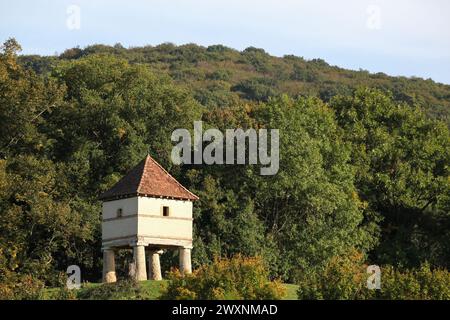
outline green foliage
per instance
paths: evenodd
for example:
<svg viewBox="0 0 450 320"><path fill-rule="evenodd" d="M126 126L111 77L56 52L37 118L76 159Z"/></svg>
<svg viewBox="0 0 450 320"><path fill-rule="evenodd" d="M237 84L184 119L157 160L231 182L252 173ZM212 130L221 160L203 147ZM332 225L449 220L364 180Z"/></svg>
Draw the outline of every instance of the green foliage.
<svg viewBox="0 0 450 320"><path fill-rule="evenodd" d="M160 73L173 75L177 83L187 86L195 91L207 90L212 98L216 96L217 88L209 87L209 81L205 81L205 75L211 75L226 70L233 75L226 79L221 79L227 82L229 88L235 88L241 84L248 84L259 78L266 78L266 82L277 83L276 87L272 86L273 93L277 95L286 93L293 97L300 95L319 96L326 101L339 94L348 94L360 87L380 88L384 92L392 92L396 101L403 101L409 104L420 103L431 117L441 119L449 124L450 86L419 78L391 77L381 73L372 74L364 70L356 71L347 70L332 66L321 59L306 60L300 57L289 55L280 58L268 55L263 49L249 47L241 52L221 45L213 45L205 48L194 44L190 44L179 46L169 43L165 43L154 47L149 46L126 49L120 46L93 45L83 49L77 48L70 48L60 55L56 60L71 60L97 54L107 54L126 59L130 63L146 64L152 69ZM21 56L19 61L37 71L45 73L49 71L49 65L54 64L55 57ZM233 97L233 93L228 89L228 94ZM210 101L205 101L203 105L209 105ZM265 98L265 93L259 96Z"/></svg>
<svg viewBox="0 0 450 320"><path fill-rule="evenodd" d="M402 272L395 269L391 266L382 267L382 286L381 291L377 293L377 298L381 299L400 300L450 300L450 272L443 269L432 269L428 263L424 263L419 268Z"/></svg>
<svg viewBox="0 0 450 320"><path fill-rule="evenodd" d="M276 85L274 81L269 79L263 78L257 78L253 79L243 80L231 88L232 91L237 91L242 93L244 98L251 100L262 101L266 101L272 96L274 96L278 93L273 89Z"/></svg>
<svg viewBox="0 0 450 320"><path fill-rule="evenodd" d="M217 70L208 75L208 78L212 80L218 80L227 81L230 79L231 73L231 72L225 69L220 69L218 70Z"/></svg>
<svg viewBox="0 0 450 320"><path fill-rule="evenodd" d="M434 264L448 267L450 259L446 243L450 240L448 230L450 223L448 200L450 189L449 171L450 165L450 137L449 130L443 123L427 119L420 109L411 109L407 104L398 104L389 97L376 90L360 89L352 96L339 96L330 103L336 111L338 123L345 130L344 139L352 145L351 163L358 169L355 182L358 188L361 198L369 204L368 211L374 212L383 218L381 225L383 233L383 241L374 253L374 260L380 263L394 263L406 266L417 266L426 259Z"/></svg>
<svg viewBox="0 0 450 320"><path fill-rule="evenodd" d="M263 72L268 72L270 68L269 63L270 57L263 49L252 47L247 47L242 53L242 54L246 61L247 61L254 67L256 71Z"/></svg>
<svg viewBox="0 0 450 320"><path fill-rule="evenodd" d="M369 274L366 272L367 264L364 263L364 255L356 251L351 251L346 255L334 257L321 271L310 274L303 274L299 283L298 295L299 299L371 299L394 300L448 300L450 297L450 274L447 270L435 268L433 270L428 263L422 264L419 268L410 270L400 270L388 265L381 267L381 289L373 290L369 290L366 285Z"/></svg>
<svg viewBox="0 0 450 320"><path fill-rule="evenodd" d="M47 288L43 290L41 295L38 299L47 300L77 300L77 295L78 289L69 289L67 286L67 275L61 271L58 275L58 286L54 288Z"/></svg>
<svg viewBox="0 0 450 320"><path fill-rule="evenodd" d="M287 97L272 100L261 108L256 116L261 122L263 127L280 129L280 170L276 175L264 177L253 173L254 187L249 191L254 198L256 210L265 223L270 235L277 244L278 262L274 262L279 275L284 279L294 280L294 270L307 270L320 267L332 257L355 247L365 250L371 249L376 243L376 226L373 220L365 218L364 211L365 204L359 199L357 190L354 185L354 169L349 164L350 148L343 140L332 111L318 99L303 99L293 100Z"/></svg>
<svg viewBox="0 0 450 320"><path fill-rule="evenodd" d="M363 299L367 299L372 297L372 291L367 289L366 284L369 275L366 272L366 265L364 265L364 255L355 250L352 250L343 255L333 257L326 265L323 269L312 272L308 272L301 274L299 282L298 298L302 300L313 300L317 299L338 300Z"/></svg>
<svg viewBox="0 0 450 320"><path fill-rule="evenodd" d="M44 125L45 121L45 116L61 103L63 90L55 83L54 79L43 79L37 76L34 72L23 69L17 62L17 51L21 49L15 40L10 39L1 47L2 51L0 54L0 117L1 121L0 132L0 154L3 158L9 155L13 155L18 152L30 154L45 154L51 144L39 130L40 126Z"/></svg>
<svg viewBox="0 0 450 320"><path fill-rule="evenodd" d="M257 257L253 258L245 258L239 255L237 255L229 259L217 259L211 264L201 266L191 274L183 275L176 269L169 273L168 278L170 281L167 286L162 292L161 299L186 300L198 299L203 300L210 300L214 299L225 300L243 299L247 300L280 299L285 295L285 291L281 284L275 281L269 282L269 273L262 259Z"/></svg>
<svg viewBox="0 0 450 320"><path fill-rule="evenodd" d="M98 286L93 286L82 288L77 294L77 299L92 300L140 300L144 298L143 291L141 285L133 280L123 280L115 283L105 284Z"/></svg>
<svg viewBox="0 0 450 320"><path fill-rule="evenodd" d="M44 284L43 282L29 275L19 276L12 273L6 280L4 277L0 283L0 300L35 300L39 299L43 296L43 292Z"/></svg>
<svg viewBox="0 0 450 320"><path fill-rule="evenodd" d="M7 261L0 273L0 277L8 278L8 273L29 274L51 283L58 270L63 270L75 260L77 264L89 266L90 251L86 244L93 245L93 236L98 223L98 216L86 214L79 206L77 211L63 198L59 188L59 180L58 169L50 160L39 160L30 156L18 156L10 161L0 160L0 174L5 179L2 179L0 205L2 216L0 223L0 229L1 237L0 248Z"/></svg>

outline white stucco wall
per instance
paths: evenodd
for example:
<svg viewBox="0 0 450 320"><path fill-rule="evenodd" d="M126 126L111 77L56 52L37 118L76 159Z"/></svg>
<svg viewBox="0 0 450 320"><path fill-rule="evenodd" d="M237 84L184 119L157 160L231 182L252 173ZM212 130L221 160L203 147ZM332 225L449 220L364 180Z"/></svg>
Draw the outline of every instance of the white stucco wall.
<svg viewBox="0 0 450 320"><path fill-rule="evenodd" d="M138 197L129 198L103 202L102 209L102 239L112 239L126 237L132 235L136 235L137 233L138 220L136 215L138 211ZM117 219L117 210L122 208L122 218Z"/></svg>
<svg viewBox="0 0 450 320"><path fill-rule="evenodd" d="M171 219L164 217L149 217L145 216L143 217L139 217L138 226L138 236L148 237L163 238L185 240L192 240L192 220Z"/></svg>
<svg viewBox="0 0 450 320"><path fill-rule="evenodd" d="M129 218L105 221L102 222L102 239L113 239L127 237L137 234L138 226L138 221L137 217L131 217Z"/></svg>
<svg viewBox="0 0 450 320"><path fill-rule="evenodd" d="M180 239L181 240L192 239L192 202L188 201L168 199L144 197L139 197L138 204L139 215L138 228L138 236L150 236L160 238ZM164 218L163 214L163 206L169 207L169 216Z"/></svg>
<svg viewBox="0 0 450 320"><path fill-rule="evenodd" d="M122 215L125 216L130 215L134 215L138 213L138 197L133 197L135 198L130 198L122 199L111 201L103 202L102 209L102 216L103 220L117 217L117 209L122 208Z"/></svg>
<svg viewBox="0 0 450 320"><path fill-rule="evenodd" d="M192 202L188 201L145 197L130 198L104 202L102 210L102 239L107 240L135 236L150 238L188 240L192 240ZM169 207L169 217L163 216L163 206ZM118 219L117 214L118 209L122 209L122 217Z"/></svg>
<svg viewBox="0 0 450 320"><path fill-rule="evenodd" d="M192 218L192 202L188 201L168 199L155 198L145 197L138 197L138 206L139 214L146 215L154 215L163 216L163 206L169 206L169 216L172 217L188 218Z"/></svg>

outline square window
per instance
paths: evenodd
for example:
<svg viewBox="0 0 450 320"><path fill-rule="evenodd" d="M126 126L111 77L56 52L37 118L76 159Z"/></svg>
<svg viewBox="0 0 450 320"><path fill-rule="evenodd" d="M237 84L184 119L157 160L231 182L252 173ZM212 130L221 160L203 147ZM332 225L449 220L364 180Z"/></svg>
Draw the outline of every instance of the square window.
<svg viewBox="0 0 450 320"><path fill-rule="evenodd" d="M163 216L167 217L168 215L169 217L169 207L167 206L163 206Z"/></svg>

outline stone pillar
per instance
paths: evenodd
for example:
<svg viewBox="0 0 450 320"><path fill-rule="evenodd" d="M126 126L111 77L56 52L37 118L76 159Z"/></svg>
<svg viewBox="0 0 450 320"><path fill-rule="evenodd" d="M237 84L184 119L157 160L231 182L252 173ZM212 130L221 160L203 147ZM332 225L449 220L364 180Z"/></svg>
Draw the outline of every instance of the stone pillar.
<svg viewBox="0 0 450 320"><path fill-rule="evenodd" d="M128 277L132 279L135 279L136 270L135 269L135 263L134 261L130 263L129 262L128 271Z"/></svg>
<svg viewBox="0 0 450 320"><path fill-rule="evenodd" d="M160 262L160 255L164 252L161 250L150 250L148 259L149 261L149 279L154 280L162 280L162 276Z"/></svg>
<svg viewBox="0 0 450 320"><path fill-rule="evenodd" d="M135 245L133 248L134 254L135 274L135 279L138 281L142 281L147 280L146 264L145 257L145 246L141 245Z"/></svg>
<svg viewBox="0 0 450 320"><path fill-rule="evenodd" d="M115 257L114 250L111 248L107 248L103 249L103 277L102 281L108 283L116 282L117 281L116 277L115 266Z"/></svg>
<svg viewBox="0 0 450 320"><path fill-rule="evenodd" d="M192 273L191 260L191 251L192 247L183 247L179 249L179 258L180 270L183 274Z"/></svg>

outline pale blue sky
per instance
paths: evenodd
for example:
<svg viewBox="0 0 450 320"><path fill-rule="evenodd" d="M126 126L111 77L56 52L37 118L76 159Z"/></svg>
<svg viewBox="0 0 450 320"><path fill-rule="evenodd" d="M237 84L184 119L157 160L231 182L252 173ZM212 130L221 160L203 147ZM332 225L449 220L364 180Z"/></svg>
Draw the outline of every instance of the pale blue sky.
<svg viewBox="0 0 450 320"><path fill-rule="evenodd" d="M222 44L241 50L249 46L260 47L274 55L294 54L308 59L322 58L331 64L353 69L361 68L374 72L384 72L392 75L419 76L450 84L450 0L298 0L229 0L225 1L201 0L37 0L0 0L0 41L13 36L21 43L24 53L53 54L78 45L82 47L95 43L112 44L119 42L126 46L155 45L164 42L172 42L177 44L194 43L203 45ZM67 20L72 17L66 12L71 4L80 8L80 28L71 30L67 25Z"/></svg>

